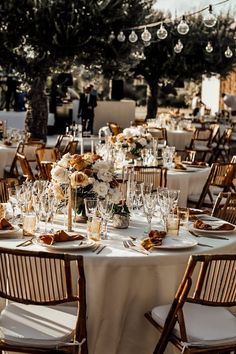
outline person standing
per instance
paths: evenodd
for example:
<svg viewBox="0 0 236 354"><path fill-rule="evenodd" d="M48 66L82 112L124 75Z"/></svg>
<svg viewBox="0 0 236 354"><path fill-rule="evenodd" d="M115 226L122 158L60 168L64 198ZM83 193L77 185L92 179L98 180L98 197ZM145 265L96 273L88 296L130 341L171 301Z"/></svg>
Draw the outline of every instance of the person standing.
<svg viewBox="0 0 236 354"><path fill-rule="evenodd" d="M200 115L200 111L201 103L200 94L198 93L196 93L193 98L192 101L192 113L195 118L196 116Z"/></svg>
<svg viewBox="0 0 236 354"><path fill-rule="evenodd" d="M80 119L81 116L82 120L83 132L85 131L90 132L92 135L93 133L94 114L94 110L97 105L97 99L95 95L91 93L91 85L85 89L85 92L80 95L80 101L78 115Z"/></svg>

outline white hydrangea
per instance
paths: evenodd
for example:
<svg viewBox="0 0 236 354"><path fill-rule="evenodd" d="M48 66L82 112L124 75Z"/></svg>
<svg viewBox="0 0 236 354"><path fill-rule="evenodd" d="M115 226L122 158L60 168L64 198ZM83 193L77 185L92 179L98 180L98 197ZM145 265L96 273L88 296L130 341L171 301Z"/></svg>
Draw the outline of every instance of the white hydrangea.
<svg viewBox="0 0 236 354"><path fill-rule="evenodd" d="M144 147L147 145L147 142L145 138L140 138L138 141L138 143Z"/></svg>
<svg viewBox="0 0 236 354"><path fill-rule="evenodd" d="M121 191L118 190L118 188L113 188L115 189L110 189L109 192L108 197L111 202L115 204L118 204L122 198L122 194Z"/></svg>
<svg viewBox="0 0 236 354"><path fill-rule="evenodd" d="M109 188L109 184L108 184L104 182L95 181L93 187L93 191L99 195L97 196L104 197L108 194Z"/></svg>
<svg viewBox="0 0 236 354"><path fill-rule="evenodd" d="M105 170L99 170L97 174L98 179L105 182L111 182L113 178L113 176L112 172Z"/></svg>

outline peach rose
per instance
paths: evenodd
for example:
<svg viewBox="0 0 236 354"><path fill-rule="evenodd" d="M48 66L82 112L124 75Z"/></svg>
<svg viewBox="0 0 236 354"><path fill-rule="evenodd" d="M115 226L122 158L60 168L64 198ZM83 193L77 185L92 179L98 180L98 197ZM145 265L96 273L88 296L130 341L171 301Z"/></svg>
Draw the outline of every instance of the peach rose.
<svg viewBox="0 0 236 354"><path fill-rule="evenodd" d="M70 179L71 179L71 184L72 188L81 187L86 187L89 183L89 179L87 175L82 172L76 171L74 172L73 172Z"/></svg>

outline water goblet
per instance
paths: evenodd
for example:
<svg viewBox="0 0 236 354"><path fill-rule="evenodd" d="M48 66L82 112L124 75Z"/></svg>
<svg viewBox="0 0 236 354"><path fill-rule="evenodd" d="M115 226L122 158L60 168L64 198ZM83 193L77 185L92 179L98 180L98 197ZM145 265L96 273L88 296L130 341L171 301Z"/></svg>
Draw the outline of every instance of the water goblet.
<svg viewBox="0 0 236 354"><path fill-rule="evenodd" d="M91 219L95 216L96 216L96 214L98 206L98 202L97 198L85 198L84 200L86 216Z"/></svg>
<svg viewBox="0 0 236 354"><path fill-rule="evenodd" d="M107 226L108 222L112 215L114 203L109 200L108 198L103 198L105 199L99 199L98 202L98 210L101 216L102 220L102 237L103 239L107 239L108 237Z"/></svg>
<svg viewBox="0 0 236 354"><path fill-rule="evenodd" d="M144 213L147 219L148 225L147 234L149 234L151 230L151 222L156 209L157 197L156 193L151 193L149 194L144 194L142 195L143 201L143 207Z"/></svg>

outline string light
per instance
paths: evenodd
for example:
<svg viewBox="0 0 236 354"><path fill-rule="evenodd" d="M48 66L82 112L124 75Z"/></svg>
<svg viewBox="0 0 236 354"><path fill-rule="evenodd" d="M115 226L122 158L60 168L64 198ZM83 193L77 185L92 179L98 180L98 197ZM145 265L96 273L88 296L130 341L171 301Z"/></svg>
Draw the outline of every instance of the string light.
<svg viewBox="0 0 236 354"><path fill-rule="evenodd" d="M204 25L209 28L214 27L217 21L217 19L212 12L212 5L209 5L208 13L207 14L203 19Z"/></svg>
<svg viewBox="0 0 236 354"><path fill-rule="evenodd" d="M229 46L227 46L227 48L225 52L224 53L226 58L231 58L233 55L233 53Z"/></svg>
<svg viewBox="0 0 236 354"><path fill-rule="evenodd" d="M134 30L132 30L131 34L129 36L129 40L132 44L133 43L137 42L138 38L138 37Z"/></svg>
<svg viewBox="0 0 236 354"><path fill-rule="evenodd" d="M151 33L147 30L146 26L142 34L141 33L141 37L144 42L149 42L151 39Z"/></svg>
<svg viewBox="0 0 236 354"><path fill-rule="evenodd" d="M111 42L116 38L113 30L109 36L109 42Z"/></svg>
<svg viewBox="0 0 236 354"><path fill-rule="evenodd" d="M123 32L124 31L120 31L120 32L117 37L117 40L120 42L124 42L126 39L126 37Z"/></svg>
<svg viewBox="0 0 236 354"><path fill-rule="evenodd" d="M211 43L210 40L207 44L207 46L205 48L206 52L209 53L213 52L213 48Z"/></svg>
<svg viewBox="0 0 236 354"><path fill-rule="evenodd" d="M166 38L168 35L168 33L163 24L162 22L160 27L157 31L157 33L156 33L158 38L162 40Z"/></svg>
<svg viewBox="0 0 236 354"><path fill-rule="evenodd" d="M186 21L185 16L183 16L180 22L177 27L177 29L178 33L182 35L186 35L189 31L189 27Z"/></svg>
<svg viewBox="0 0 236 354"><path fill-rule="evenodd" d="M175 53L179 54L182 50L183 49L183 45L180 39L179 39L177 43L174 47L174 49Z"/></svg>

